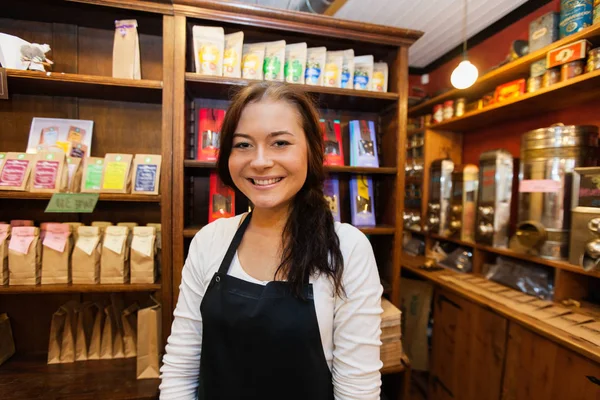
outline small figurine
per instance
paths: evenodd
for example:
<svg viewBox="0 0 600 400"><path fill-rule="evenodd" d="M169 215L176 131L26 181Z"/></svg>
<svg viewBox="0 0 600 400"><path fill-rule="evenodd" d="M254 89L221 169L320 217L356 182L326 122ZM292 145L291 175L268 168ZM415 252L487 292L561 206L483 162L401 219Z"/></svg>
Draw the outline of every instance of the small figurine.
<svg viewBox="0 0 600 400"><path fill-rule="evenodd" d="M32 44L25 44L20 47L21 57L21 61L27 64L27 69L31 70L35 70L45 72L44 66L49 67L54 63L47 58L45 54L50 50L50 45L44 44L30 43Z"/></svg>

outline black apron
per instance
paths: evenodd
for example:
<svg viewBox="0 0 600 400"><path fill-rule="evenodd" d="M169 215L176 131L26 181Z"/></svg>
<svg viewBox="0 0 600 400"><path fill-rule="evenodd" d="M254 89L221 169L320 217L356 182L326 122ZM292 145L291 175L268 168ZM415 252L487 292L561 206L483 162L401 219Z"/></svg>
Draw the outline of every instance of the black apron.
<svg viewBox="0 0 600 400"><path fill-rule="evenodd" d="M265 286L245 281L228 275L229 268L251 218L251 212L239 227L219 268L211 280L200 306L203 324L203 335L200 367L199 400L334 400L332 377L325 358L314 304L313 289L307 278L303 288L306 301L293 296L287 282L279 281L270 282Z"/></svg>

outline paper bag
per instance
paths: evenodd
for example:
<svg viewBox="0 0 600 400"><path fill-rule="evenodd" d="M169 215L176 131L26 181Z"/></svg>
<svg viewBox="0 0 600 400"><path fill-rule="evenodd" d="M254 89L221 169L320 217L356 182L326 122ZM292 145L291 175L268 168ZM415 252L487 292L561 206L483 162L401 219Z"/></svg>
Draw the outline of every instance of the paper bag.
<svg viewBox="0 0 600 400"><path fill-rule="evenodd" d="M119 227L111 226L106 228L103 241L101 261L101 269L100 284L123 284L129 282L129 248L127 242L129 229L126 227Z"/></svg>
<svg viewBox="0 0 600 400"><path fill-rule="evenodd" d="M62 339L65 322L67 318L67 311L61 307L53 315L51 320L47 364L55 364L60 363L60 356Z"/></svg>
<svg viewBox="0 0 600 400"><path fill-rule="evenodd" d="M124 352L125 358L131 358L137 356L137 314L139 307L136 302L122 312L121 320L122 319L123 334Z"/></svg>
<svg viewBox="0 0 600 400"><path fill-rule="evenodd" d="M100 355L100 359L112 359L113 357L116 329L117 327L114 318L113 306L109 304L103 311L105 315L104 324L102 332L101 340Z"/></svg>
<svg viewBox="0 0 600 400"><path fill-rule="evenodd" d="M72 245L71 234L71 228L69 225L60 223L49 223L46 227L46 234L42 243L43 247L42 258L42 271L41 284L67 284L71 283L71 270L70 266Z"/></svg>
<svg viewBox="0 0 600 400"><path fill-rule="evenodd" d="M150 307L142 309L138 311L137 346L137 360L136 373L137 379L144 379L159 378L159 347L161 340L161 305L157 303Z"/></svg>
<svg viewBox="0 0 600 400"><path fill-rule="evenodd" d="M419 370L427 371L429 366L427 329L433 294L433 286L425 282L407 279L403 281L403 289L401 293L402 329L402 335L404 348L411 361L414 369Z"/></svg>
<svg viewBox="0 0 600 400"><path fill-rule="evenodd" d="M137 20L117 20L115 23L115 31L113 49L113 78L141 79L140 53L139 44L139 39L137 29Z"/></svg>
<svg viewBox="0 0 600 400"><path fill-rule="evenodd" d="M130 265L131 283L154 283L156 275L155 266L155 227L135 227L133 230L133 239L131 244L130 261Z"/></svg>
<svg viewBox="0 0 600 400"><path fill-rule="evenodd" d="M11 220L10 222L11 228L27 226L31 227L35 226L35 224L33 220Z"/></svg>
<svg viewBox="0 0 600 400"><path fill-rule="evenodd" d="M8 246L10 235L11 228L9 224L0 224L0 285L7 285L9 282L8 257Z"/></svg>
<svg viewBox="0 0 600 400"><path fill-rule="evenodd" d="M162 229L160 223L148 223L147 226L155 228L156 235L155 246L155 263L157 272L157 276L161 274L162 251Z"/></svg>
<svg viewBox="0 0 600 400"><path fill-rule="evenodd" d="M70 193L76 193L80 192L81 188L81 183L83 172L82 159L77 157L67 157L66 161L67 167L67 173L68 177L67 190Z"/></svg>
<svg viewBox="0 0 600 400"><path fill-rule="evenodd" d="M75 244L77 241L79 236L78 233L78 228L84 226L84 224L79 222L66 222L63 224L69 225L71 228L72 243Z"/></svg>
<svg viewBox="0 0 600 400"><path fill-rule="evenodd" d="M99 227L100 229L100 234L103 235L106 227L114 225L110 222L106 221L93 221L90 225L93 227Z"/></svg>
<svg viewBox="0 0 600 400"><path fill-rule="evenodd" d="M78 239L72 253L72 282L75 284L97 284L100 282L101 238L99 227L87 227L83 226L78 228Z"/></svg>
<svg viewBox="0 0 600 400"><path fill-rule="evenodd" d="M100 359L101 349L101 345L102 335L104 327L105 317L104 307L99 304L95 304L95 309L96 309L93 327L91 335L90 342L88 350L88 360L96 360Z"/></svg>
<svg viewBox="0 0 600 400"><path fill-rule="evenodd" d="M77 321L75 341L75 361L84 361L88 360L88 350L90 346L94 327L97 308L92 302L86 302L81 304L77 311Z"/></svg>
<svg viewBox="0 0 600 400"><path fill-rule="evenodd" d="M35 227L14 227L12 230L12 236L9 243L9 281L11 285L35 285L40 283L41 263L41 243L39 239L39 229Z"/></svg>
<svg viewBox="0 0 600 400"><path fill-rule="evenodd" d="M4 313L5 314L0 314L0 366L11 357L15 352L15 348L10 322L8 315Z"/></svg>
<svg viewBox="0 0 600 400"><path fill-rule="evenodd" d="M68 180L68 171L65 167L65 154L61 151L39 151L36 155L33 165L30 192L36 192L47 193L64 192L67 190Z"/></svg>
<svg viewBox="0 0 600 400"><path fill-rule="evenodd" d="M75 302L69 302L62 307L66 313L64 328L62 332L60 352L60 363L70 363L75 361L75 342L77 318L76 311L78 304Z"/></svg>
<svg viewBox="0 0 600 400"><path fill-rule="evenodd" d="M130 193L132 164L133 156L130 154L117 154L107 153L104 160L104 175L103 173L101 192L104 193Z"/></svg>

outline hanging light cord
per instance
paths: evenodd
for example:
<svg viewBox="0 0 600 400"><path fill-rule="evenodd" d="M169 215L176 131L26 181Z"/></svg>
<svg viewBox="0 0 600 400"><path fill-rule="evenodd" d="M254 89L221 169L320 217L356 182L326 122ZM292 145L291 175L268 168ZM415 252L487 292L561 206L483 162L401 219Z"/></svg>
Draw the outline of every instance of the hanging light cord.
<svg viewBox="0 0 600 400"><path fill-rule="evenodd" d="M468 0L464 0L464 8L463 29L463 59L466 60L467 58L467 8Z"/></svg>

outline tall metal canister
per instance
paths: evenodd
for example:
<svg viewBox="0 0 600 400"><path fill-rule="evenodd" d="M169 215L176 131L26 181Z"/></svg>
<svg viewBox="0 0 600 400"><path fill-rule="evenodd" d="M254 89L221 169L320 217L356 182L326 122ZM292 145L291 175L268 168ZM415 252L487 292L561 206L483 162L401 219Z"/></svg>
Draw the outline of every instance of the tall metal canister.
<svg viewBox="0 0 600 400"><path fill-rule="evenodd" d="M451 176L454 169L454 164L452 160L448 159L433 160L430 166L430 179L429 186L428 213L425 228L427 232L438 234L444 236L449 236L450 199L451 195L452 183Z"/></svg>
<svg viewBox="0 0 600 400"><path fill-rule="evenodd" d="M551 127L534 130L526 133L522 136L521 149L521 163L519 181L519 216L516 237L519 244L525 248L527 252L549 259L564 259L568 257L569 232L570 224L572 176L574 168L598 165L598 126L572 126L556 125Z"/></svg>

